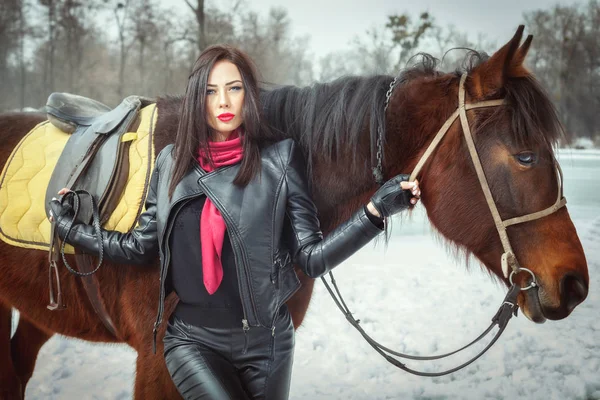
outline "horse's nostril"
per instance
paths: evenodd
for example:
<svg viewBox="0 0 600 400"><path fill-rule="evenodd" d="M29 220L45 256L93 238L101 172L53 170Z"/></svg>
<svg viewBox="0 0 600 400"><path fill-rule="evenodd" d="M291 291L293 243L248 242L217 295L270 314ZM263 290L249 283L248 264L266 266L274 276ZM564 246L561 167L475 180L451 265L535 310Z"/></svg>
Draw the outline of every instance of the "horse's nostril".
<svg viewBox="0 0 600 400"><path fill-rule="evenodd" d="M570 312L587 297L588 288L583 278L578 274L568 274L563 277L560 285L562 301L569 311Z"/></svg>

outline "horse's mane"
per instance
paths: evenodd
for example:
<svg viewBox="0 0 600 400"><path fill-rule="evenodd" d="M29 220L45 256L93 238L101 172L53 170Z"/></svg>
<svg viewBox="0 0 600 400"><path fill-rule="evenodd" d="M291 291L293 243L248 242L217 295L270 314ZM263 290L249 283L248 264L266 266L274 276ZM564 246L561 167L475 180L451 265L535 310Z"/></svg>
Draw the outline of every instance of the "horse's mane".
<svg viewBox="0 0 600 400"><path fill-rule="evenodd" d="M385 103L385 95L393 78L385 75L377 75L368 77L353 76L343 77L327 83L318 83L305 87L286 86L262 92L261 99L267 120L278 130L298 141L309 154L319 154L331 162L342 148L356 149L362 133L368 129L377 131L377 127L384 124L383 104ZM309 156L308 161L314 158Z"/></svg>
<svg viewBox="0 0 600 400"><path fill-rule="evenodd" d="M385 128L384 108L386 93L394 77L386 75L365 76L346 76L327 83L318 83L305 87L285 86L261 92L261 100L268 120L283 136L292 137L301 143L303 148L309 153L308 162L314 161L313 154L318 154L327 162L335 161L336 155L343 149L357 149L362 134L369 131L376 132L379 125ZM529 75L524 78L509 79L504 88L504 92L497 96L505 96L512 110L512 126L513 142L519 144L527 143L541 145L547 148L555 144L564 132L558 118L557 112L548 95L533 76ZM410 66L401 71L397 80L396 88L420 78L434 78L445 74L438 69L439 60L427 53L419 53L409 60ZM464 73L469 73L489 58L487 54L469 50L458 68L454 72L457 79Z"/></svg>

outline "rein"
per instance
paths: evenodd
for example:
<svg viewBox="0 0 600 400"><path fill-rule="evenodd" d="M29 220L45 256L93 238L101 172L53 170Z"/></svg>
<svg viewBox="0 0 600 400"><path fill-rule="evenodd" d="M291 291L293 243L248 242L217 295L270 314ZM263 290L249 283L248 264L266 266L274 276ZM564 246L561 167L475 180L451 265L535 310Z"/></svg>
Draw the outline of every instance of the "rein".
<svg viewBox="0 0 600 400"><path fill-rule="evenodd" d="M517 296L519 292L533 289L537 290L537 283L535 275L531 270L520 266L511 246L506 229L509 226L542 218L555 212L567 204L563 194L563 173L555 158L554 163L560 178L558 182L558 196L556 202L551 206L541 211L505 220L501 218L491 192L478 154L474 143L467 116L467 111L475 109L499 106L506 104L504 99L492 100L470 103L465 102L466 93L465 86L467 74L463 74L460 78L458 107L444 123L415 167L408 181L414 181L421 171L424 165L455 121L459 119L474 167L504 249L501 259L502 270L505 278L509 279L511 286L501 306L492 319L490 326L479 336L475 340L455 351L441 355L425 357L415 356L396 352L382 345L369 336L360 325L360 320L355 319L343 299L332 273L329 273L335 294L323 276L321 278L334 301L351 325L355 327L372 347L389 362L399 368L414 375L433 377L441 376L454 372L467 366L483 355L499 338L512 316L517 314L518 307ZM462 351L479 341L488 334L497 323L499 329L488 345L474 357L468 361L454 368L440 372L424 372L411 369L392 356L419 361L442 359ZM383 130L380 125L377 132L376 149L376 156L372 156L372 164L376 158L377 165L372 168L374 177L377 183L381 185L383 181L382 163L383 145ZM522 289L514 280L514 276L524 271L530 275L531 280L527 286ZM385 111L388 106L391 95L397 81L397 76L391 83L386 95Z"/></svg>
<svg viewBox="0 0 600 400"><path fill-rule="evenodd" d="M60 254L66 267L70 273L80 277L83 277L91 275L97 272L102 263L104 254L104 246L101 228L100 217L98 207L94 198L88 191L80 189L81 190L69 190L61 199L61 204L69 204L67 199L69 196L73 196L74 208L73 206L74 213L73 217L67 224L67 232L64 239L68 238L77 219L80 207L80 199L79 195L84 194L89 197L92 205L92 225L94 228L99 249L98 262L97 266L92 271L86 272L80 272L72 268L65 258L65 250L66 240L63 240L60 247ZM54 220L53 225L58 223Z"/></svg>

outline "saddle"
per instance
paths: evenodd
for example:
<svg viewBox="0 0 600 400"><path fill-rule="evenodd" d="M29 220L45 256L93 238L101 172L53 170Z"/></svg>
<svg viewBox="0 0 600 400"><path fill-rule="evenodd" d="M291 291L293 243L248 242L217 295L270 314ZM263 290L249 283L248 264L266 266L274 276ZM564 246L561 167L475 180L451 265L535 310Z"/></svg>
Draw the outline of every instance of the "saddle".
<svg viewBox="0 0 600 400"><path fill-rule="evenodd" d="M130 173L129 147L136 136L136 131L140 123L139 113L140 109L153 103L152 99L135 96L130 96L124 99L121 104L112 110L100 102L80 96L66 93L52 93L48 99L46 106L49 121L55 126L70 135L56 163L46 190L45 201L47 217L51 215L48 205L52 198L59 197L57 193L61 188L67 188L76 193L87 193L91 198L90 202L77 201L78 205L77 219L85 224L93 223L97 228L98 239L102 240L99 228L109 220L119 202L127 184ZM93 275L103 262L101 256L97 268L92 268L93 260L90 255L82 253L75 249L75 259L79 272L72 269L64 256L64 245L55 233L52 222L49 255L49 274L50 300L49 309L58 310L66 308L62 300L57 263L61 255L68 270L80 277L93 307L107 328L116 338L120 337L107 311L99 290L98 279ZM54 292L54 282L56 282L56 298ZM154 161L151 153L150 162Z"/></svg>
<svg viewBox="0 0 600 400"><path fill-rule="evenodd" d="M45 205L54 197L61 188L85 190L93 196L98 205L102 224L104 224L114 209L125 186L129 169L129 147L132 136L125 136L129 132L135 132L139 124L138 113L141 107L152 103L152 100L136 96L126 97L121 104L112 110L104 104L81 96L64 93L52 93L47 101L46 110L50 122L65 132L71 133L53 171L46 191ZM80 221L90 224L92 215L91 205L82 202L79 214ZM49 217L49 208L45 209Z"/></svg>

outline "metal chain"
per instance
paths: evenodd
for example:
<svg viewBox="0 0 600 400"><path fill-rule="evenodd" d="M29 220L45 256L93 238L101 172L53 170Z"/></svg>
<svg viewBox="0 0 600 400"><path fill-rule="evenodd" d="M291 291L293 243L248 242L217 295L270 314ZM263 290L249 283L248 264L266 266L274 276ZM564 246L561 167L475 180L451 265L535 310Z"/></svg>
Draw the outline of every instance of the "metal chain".
<svg viewBox="0 0 600 400"><path fill-rule="evenodd" d="M396 84L398 79L398 76L396 76L390 84L388 91L386 93L386 100L385 104L384 111L386 111L389 104L390 99Z"/></svg>
<svg viewBox="0 0 600 400"><path fill-rule="evenodd" d="M376 152L377 166L373 170L373 174L376 181L380 186L384 183L382 167L383 149L383 138L384 134L383 129L380 124L378 127L378 132L376 144ZM384 120L385 118L385 113L388 107L391 96L398 80L398 76L396 76L390 84L388 89L386 93L386 97L384 109Z"/></svg>

